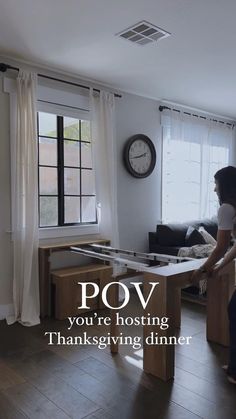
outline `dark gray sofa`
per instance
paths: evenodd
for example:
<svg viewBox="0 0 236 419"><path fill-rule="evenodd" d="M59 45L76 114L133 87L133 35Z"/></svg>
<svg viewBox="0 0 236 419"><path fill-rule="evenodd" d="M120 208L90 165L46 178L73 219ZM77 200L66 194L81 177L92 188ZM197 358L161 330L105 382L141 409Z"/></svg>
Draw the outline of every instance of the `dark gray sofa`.
<svg viewBox="0 0 236 419"><path fill-rule="evenodd" d="M186 234L188 230L189 226L191 226L197 229L201 226L216 239L217 233L217 219L205 219L203 220L194 220L187 223L163 224L157 224L155 232L149 232L149 253L156 253L173 255L177 256L180 248L188 246L186 238ZM200 244L199 242L194 244Z"/></svg>
<svg viewBox="0 0 236 419"><path fill-rule="evenodd" d="M165 254L177 256L180 248L189 246L187 233L190 226L197 229L201 226L216 239L217 233L217 222L216 218L214 219L194 220L187 223L163 224L157 224L155 232L149 232L149 252L154 253ZM182 291L182 295L186 300L186 298L191 301L199 302L203 303L205 297L199 297L199 288L191 286L183 290ZM191 245L200 244L204 242L195 242ZM157 262L153 262L152 265L158 264Z"/></svg>

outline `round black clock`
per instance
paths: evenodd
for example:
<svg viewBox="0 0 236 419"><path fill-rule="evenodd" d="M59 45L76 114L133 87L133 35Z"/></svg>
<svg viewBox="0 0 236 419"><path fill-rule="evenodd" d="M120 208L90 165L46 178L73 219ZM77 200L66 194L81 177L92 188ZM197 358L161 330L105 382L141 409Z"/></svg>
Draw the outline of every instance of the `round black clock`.
<svg viewBox="0 0 236 419"><path fill-rule="evenodd" d="M124 156L123 154L125 166L129 173L135 177L140 178L144 178L150 175L154 169L156 162L156 153L155 148L150 138L145 135L141 134L137 134L129 138L124 148Z"/></svg>

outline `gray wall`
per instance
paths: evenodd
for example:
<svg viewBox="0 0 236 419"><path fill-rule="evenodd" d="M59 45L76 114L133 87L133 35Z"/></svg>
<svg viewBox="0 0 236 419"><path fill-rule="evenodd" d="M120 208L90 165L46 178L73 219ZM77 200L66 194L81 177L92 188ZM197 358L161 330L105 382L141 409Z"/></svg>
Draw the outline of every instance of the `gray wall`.
<svg viewBox="0 0 236 419"><path fill-rule="evenodd" d="M120 239L120 244L121 248L134 249L138 251L148 251L148 231L153 231L157 222L160 218L161 174L161 135L159 105L157 101L129 94L123 94L122 98L116 100L117 156L118 161L117 168L118 198L118 215ZM122 156L124 144L130 136L141 133L149 136L155 145L157 154L157 161L155 169L149 177L142 179L132 177L126 170L123 163Z"/></svg>

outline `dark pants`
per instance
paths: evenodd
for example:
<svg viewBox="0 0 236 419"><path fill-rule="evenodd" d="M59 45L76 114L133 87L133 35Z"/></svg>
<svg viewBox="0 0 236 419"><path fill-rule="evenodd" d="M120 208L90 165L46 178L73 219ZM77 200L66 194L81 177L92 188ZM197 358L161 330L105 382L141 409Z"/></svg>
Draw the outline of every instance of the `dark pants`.
<svg viewBox="0 0 236 419"><path fill-rule="evenodd" d="M228 306L229 325L230 331L230 348L228 372L229 375L236 379L236 291L234 291L234 292Z"/></svg>

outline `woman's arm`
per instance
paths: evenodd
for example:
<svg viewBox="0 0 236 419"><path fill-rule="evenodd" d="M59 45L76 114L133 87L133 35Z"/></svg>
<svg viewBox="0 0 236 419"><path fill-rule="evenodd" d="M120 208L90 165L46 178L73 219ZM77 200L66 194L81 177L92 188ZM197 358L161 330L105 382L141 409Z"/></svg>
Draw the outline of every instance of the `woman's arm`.
<svg viewBox="0 0 236 419"><path fill-rule="evenodd" d="M201 268L201 270L203 270L207 272L210 272L215 264L224 256L228 249L230 244L231 235L231 231L229 230L218 230L217 235L217 243L215 248L211 254L205 262Z"/></svg>
<svg viewBox="0 0 236 419"><path fill-rule="evenodd" d="M234 259L236 258L236 242L232 248L231 248L229 252L227 252L224 258L221 262L214 270L214 272L219 272L220 270Z"/></svg>
<svg viewBox="0 0 236 419"><path fill-rule="evenodd" d="M194 271L191 278L191 282L192 284L197 286L201 278L203 273L208 273L209 275L212 271L214 266L225 254L228 249L230 244L231 234L231 230L218 230L217 235L217 243L215 248L211 254L205 262L199 269Z"/></svg>

